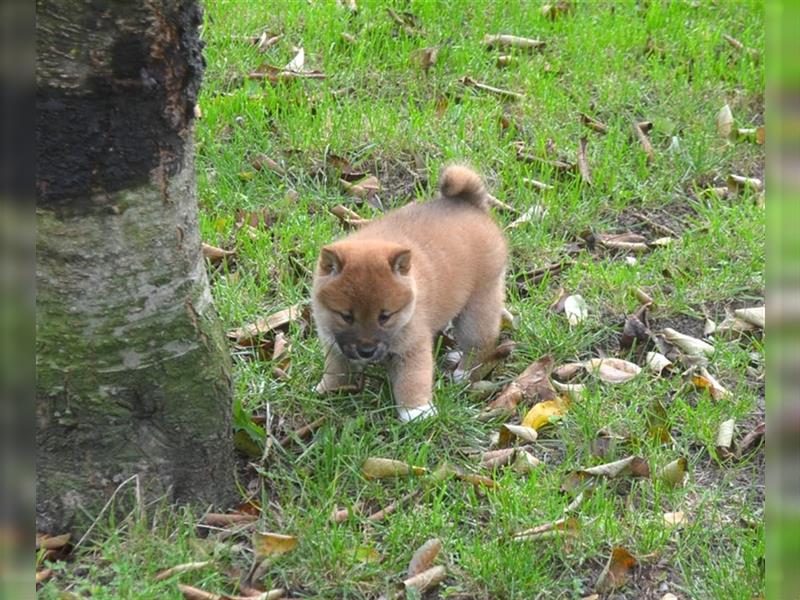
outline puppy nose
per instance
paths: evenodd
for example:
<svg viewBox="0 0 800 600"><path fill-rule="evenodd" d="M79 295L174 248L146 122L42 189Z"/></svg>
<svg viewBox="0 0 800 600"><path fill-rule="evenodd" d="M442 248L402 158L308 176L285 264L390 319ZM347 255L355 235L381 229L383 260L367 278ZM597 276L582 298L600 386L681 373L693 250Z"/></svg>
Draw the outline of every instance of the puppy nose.
<svg viewBox="0 0 800 600"><path fill-rule="evenodd" d="M371 358L375 353L377 349L377 346L373 344L361 344L357 346L357 351L358 355L362 358L367 359Z"/></svg>

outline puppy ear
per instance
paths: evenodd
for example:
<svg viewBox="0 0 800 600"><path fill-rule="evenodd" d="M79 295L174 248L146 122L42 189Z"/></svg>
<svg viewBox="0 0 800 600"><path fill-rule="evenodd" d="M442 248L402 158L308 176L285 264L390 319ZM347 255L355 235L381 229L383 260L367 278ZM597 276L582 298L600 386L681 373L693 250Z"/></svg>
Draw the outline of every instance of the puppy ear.
<svg viewBox="0 0 800 600"><path fill-rule="evenodd" d="M322 273L328 275L336 275L342 271L343 262L339 254L330 245L322 248L319 260L319 268Z"/></svg>
<svg viewBox="0 0 800 600"><path fill-rule="evenodd" d="M411 251L407 249L401 249L392 253L389 258L389 263L393 272L402 275L406 275L409 273L411 260Z"/></svg>

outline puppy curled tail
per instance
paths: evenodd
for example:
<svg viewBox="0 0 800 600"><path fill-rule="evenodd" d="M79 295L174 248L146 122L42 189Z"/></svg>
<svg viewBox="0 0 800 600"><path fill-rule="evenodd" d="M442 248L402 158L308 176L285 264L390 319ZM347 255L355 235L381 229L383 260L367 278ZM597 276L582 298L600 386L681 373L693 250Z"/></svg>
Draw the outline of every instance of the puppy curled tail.
<svg viewBox="0 0 800 600"><path fill-rule="evenodd" d="M481 178L474 170L462 165L452 165L445 168L440 175L439 184L440 192L443 197L469 203L483 210L488 210L488 194Z"/></svg>

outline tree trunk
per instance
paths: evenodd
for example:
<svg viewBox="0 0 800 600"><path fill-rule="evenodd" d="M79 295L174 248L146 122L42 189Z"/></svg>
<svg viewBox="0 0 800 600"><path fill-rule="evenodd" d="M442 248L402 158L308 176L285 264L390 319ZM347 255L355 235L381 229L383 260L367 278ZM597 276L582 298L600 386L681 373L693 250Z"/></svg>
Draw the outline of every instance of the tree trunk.
<svg viewBox="0 0 800 600"><path fill-rule="evenodd" d="M203 67L198 29L202 17L196 0L38 0L37 5L37 388L37 526L42 530L76 529L95 516L120 483L136 473L148 498L167 494L172 501L225 505L233 491L233 460L230 427L231 388L230 362L222 331L212 305L198 231L193 149L193 113Z"/></svg>

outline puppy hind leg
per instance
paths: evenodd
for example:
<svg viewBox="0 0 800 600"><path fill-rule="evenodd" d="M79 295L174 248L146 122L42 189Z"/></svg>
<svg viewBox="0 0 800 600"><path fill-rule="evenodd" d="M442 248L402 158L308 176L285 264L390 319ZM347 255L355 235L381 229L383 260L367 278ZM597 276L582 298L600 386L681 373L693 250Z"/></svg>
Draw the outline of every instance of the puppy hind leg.
<svg viewBox="0 0 800 600"><path fill-rule="evenodd" d="M454 372L454 378L458 381L468 378L470 370L494 349L499 335L504 298L502 277L494 284L483 288L475 292L454 322L454 337L463 354L462 358L457 368Z"/></svg>

